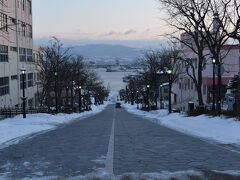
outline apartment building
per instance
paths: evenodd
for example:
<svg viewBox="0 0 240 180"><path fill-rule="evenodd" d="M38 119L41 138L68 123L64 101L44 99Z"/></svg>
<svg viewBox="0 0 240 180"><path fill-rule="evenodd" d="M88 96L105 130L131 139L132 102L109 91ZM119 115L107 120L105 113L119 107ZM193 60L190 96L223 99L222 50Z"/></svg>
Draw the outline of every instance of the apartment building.
<svg viewBox="0 0 240 180"><path fill-rule="evenodd" d="M21 67L26 69L26 77L25 82L27 102L27 106L36 106L35 98L37 91L35 80L35 77L37 73L35 60L33 57L33 38L32 25L32 0L1 0L0 7L0 107L20 107L22 103L22 99L23 77L20 71Z"/></svg>
<svg viewBox="0 0 240 180"><path fill-rule="evenodd" d="M222 88L221 96L222 100L224 100L226 89L228 83L234 76L240 72L240 45L226 45L221 49L222 65ZM187 111L188 107L188 102L193 102L197 105L198 103L197 92L194 84L191 78L186 73L181 75L173 85L173 91L172 91L174 95L175 107L183 111ZM202 90L203 96L203 100L205 104L209 104L212 102L213 72L213 67L211 54L207 47L204 51L205 57L205 64L202 71L203 81ZM197 55L186 46L182 45L182 49L181 53L185 55L183 56L192 60L194 67L196 71L196 77L197 75L198 63L197 59ZM215 73L216 72L215 80L216 86L218 81L217 76L217 65ZM186 70L186 65L183 61L182 68ZM182 35L182 38L186 38L185 35Z"/></svg>

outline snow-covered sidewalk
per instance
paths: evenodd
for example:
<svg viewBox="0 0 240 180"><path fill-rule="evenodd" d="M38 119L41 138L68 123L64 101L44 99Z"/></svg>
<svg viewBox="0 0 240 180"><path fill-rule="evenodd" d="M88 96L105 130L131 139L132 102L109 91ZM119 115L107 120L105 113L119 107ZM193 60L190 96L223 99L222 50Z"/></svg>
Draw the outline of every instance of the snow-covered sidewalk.
<svg viewBox="0 0 240 180"><path fill-rule="evenodd" d="M23 119L21 115L11 118L0 121L0 149L9 146L10 144L17 143L22 139L29 136L33 135L33 134L51 130L55 129L59 125L70 123L77 119L78 118L82 118L87 117L91 115L94 115L104 110L105 108L109 103L105 101L105 104L100 106L92 106L92 111L87 111L82 113L64 114L50 115L52 114L29 114L26 119Z"/></svg>
<svg viewBox="0 0 240 180"><path fill-rule="evenodd" d="M149 118L152 121L159 124L181 132L208 139L216 141L222 144L231 144L240 145L240 122L233 118L215 117L211 117L204 115L199 116L195 117L186 117L186 115L177 113L173 113L169 115L167 110L160 110L148 112L138 110L136 105L132 106L128 104L123 105L127 111L131 113Z"/></svg>

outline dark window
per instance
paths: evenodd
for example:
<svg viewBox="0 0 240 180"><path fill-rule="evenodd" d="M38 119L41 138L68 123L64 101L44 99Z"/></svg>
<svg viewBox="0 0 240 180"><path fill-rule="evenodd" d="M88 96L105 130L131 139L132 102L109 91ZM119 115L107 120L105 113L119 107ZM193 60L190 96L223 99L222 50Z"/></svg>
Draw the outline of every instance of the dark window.
<svg viewBox="0 0 240 180"><path fill-rule="evenodd" d="M188 91L190 88L190 79L188 79Z"/></svg>
<svg viewBox="0 0 240 180"><path fill-rule="evenodd" d="M9 94L9 77L4 77L0 78L0 96L3 96Z"/></svg>
<svg viewBox="0 0 240 180"><path fill-rule="evenodd" d="M30 0L27 0L27 9L29 14L32 14L32 4Z"/></svg>
<svg viewBox="0 0 240 180"><path fill-rule="evenodd" d="M26 49L24 48L19 48L19 50L20 62L25 62L26 60Z"/></svg>
<svg viewBox="0 0 240 180"><path fill-rule="evenodd" d="M8 62L8 46L2 45L0 45L0 62Z"/></svg>
<svg viewBox="0 0 240 180"><path fill-rule="evenodd" d="M33 85L33 73L29 73L28 76L28 87L32 87Z"/></svg>
<svg viewBox="0 0 240 180"><path fill-rule="evenodd" d="M18 78L18 76L16 75L12 75L11 78L11 80L17 80Z"/></svg>
<svg viewBox="0 0 240 180"><path fill-rule="evenodd" d="M33 53L32 49L27 49L27 61L29 62L33 62Z"/></svg>
<svg viewBox="0 0 240 180"><path fill-rule="evenodd" d="M17 52L17 47L10 47L10 51L13 51Z"/></svg>
<svg viewBox="0 0 240 180"><path fill-rule="evenodd" d="M25 11L26 7L26 0L22 0L22 10Z"/></svg>
<svg viewBox="0 0 240 180"><path fill-rule="evenodd" d="M6 14L0 13L0 23L1 27L0 27L2 31L6 31L7 33L8 29L8 18Z"/></svg>

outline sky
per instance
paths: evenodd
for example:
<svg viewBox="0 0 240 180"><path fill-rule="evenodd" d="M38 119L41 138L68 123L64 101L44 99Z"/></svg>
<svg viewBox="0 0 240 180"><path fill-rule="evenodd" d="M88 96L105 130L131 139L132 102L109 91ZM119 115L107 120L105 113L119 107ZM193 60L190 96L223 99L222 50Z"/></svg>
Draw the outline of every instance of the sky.
<svg viewBox="0 0 240 180"><path fill-rule="evenodd" d="M132 46L138 46L155 45L159 42L160 36L165 30L161 20L160 6L157 0L33 0L33 14L34 36L35 42L39 44L53 36L55 36L63 40L67 43L80 44L102 43L121 44Z"/></svg>

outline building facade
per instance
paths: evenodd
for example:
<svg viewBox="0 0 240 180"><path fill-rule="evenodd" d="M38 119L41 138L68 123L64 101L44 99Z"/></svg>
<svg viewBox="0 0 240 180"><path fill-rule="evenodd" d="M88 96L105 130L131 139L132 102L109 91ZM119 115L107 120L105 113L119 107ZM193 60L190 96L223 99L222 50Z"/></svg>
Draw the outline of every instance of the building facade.
<svg viewBox="0 0 240 180"><path fill-rule="evenodd" d="M221 49L222 65L222 88L221 97L223 102L225 96L227 84L234 76L240 72L240 45L226 45ZM179 77L173 85L173 93L175 97L175 107L183 111L187 111L188 107L188 104L190 101L197 105L198 103L197 93L195 85L190 77L186 73L179 76ZM213 93L212 94L213 84L213 67L211 54L207 48L204 50L205 58L205 64L203 68L202 74L203 78L202 87L203 100L205 104L211 105ZM182 51L184 57L189 58L193 60L195 69L197 74L198 64L197 55L192 51L186 47ZM218 79L217 76L217 65L215 65L216 70L215 83L217 88ZM183 61L182 68L185 69L186 67L186 63L185 65Z"/></svg>
<svg viewBox="0 0 240 180"><path fill-rule="evenodd" d="M33 57L33 39L32 16L32 0L8 0L6 1L1 1L0 8L1 23L0 26L0 107L20 107L22 103L22 89L23 77L20 71L21 67L26 69L26 77L25 82L27 102L27 106L36 106L35 97L37 90L35 81L37 70L35 60Z"/></svg>

